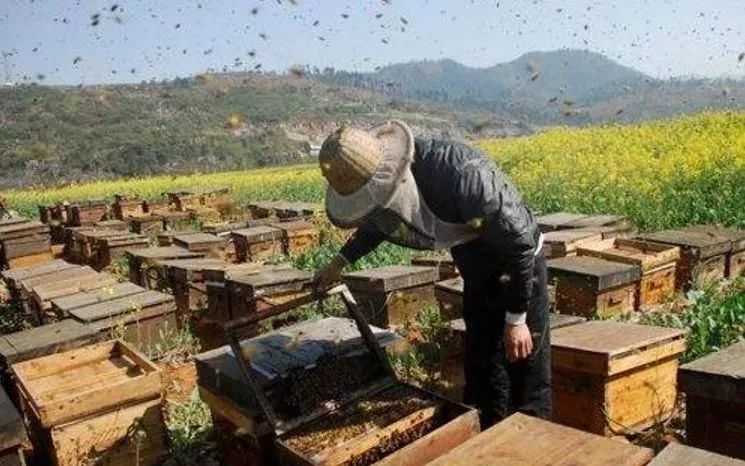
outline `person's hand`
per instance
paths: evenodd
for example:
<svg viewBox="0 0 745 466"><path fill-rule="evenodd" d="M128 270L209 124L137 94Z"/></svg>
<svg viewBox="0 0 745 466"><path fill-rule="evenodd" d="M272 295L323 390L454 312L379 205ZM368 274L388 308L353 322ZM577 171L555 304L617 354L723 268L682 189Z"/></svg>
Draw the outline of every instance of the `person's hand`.
<svg viewBox="0 0 745 466"><path fill-rule="evenodd" d="M320 293L329 289L335 283L339 281L343 269L347 264L346 260L340 255L336 255L334 259L321 269L314 274L313 281L313 287L315 291Z"/></svg>
<svg viewBox="0 0 745 466"><path fill-rule="evenodd" d="M505 324L504 339L504 343L507 359L511 362L515 362L527 358L533 352L533 343L531 333L527 325L523 323L515 325Z"/></svg>

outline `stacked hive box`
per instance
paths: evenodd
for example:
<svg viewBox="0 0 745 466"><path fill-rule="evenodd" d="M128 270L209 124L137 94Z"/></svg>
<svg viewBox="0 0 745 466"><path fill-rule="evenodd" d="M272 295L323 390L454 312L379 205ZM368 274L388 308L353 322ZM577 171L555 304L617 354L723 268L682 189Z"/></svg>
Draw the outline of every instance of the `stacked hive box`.
<svg viewBox="0 0 745 466"><path fill-rule="evenodd" d="M118 282L117 277L107 273L92 273L52 282L46 282L35 286L28 290L31 297L30 302L32 306L34 315L37 316L37 320L45 324L57 320L56 314L52 312L51 300L79 293L111 287Z"/></svg>
<svg viewBox="0 0 745 466"><path fill-rule="evenodd" d="M710 355L682 366L679 372L680 389L686 394L686 430L688 443L694 446L740 458L745 460L745 393L745 341L741 341Z"/></svg>
<svg viewBox="0 0 745 466"><path fill-rule="evenodd" d="M613 435L631 430L640 430L668 417L675 407L678 359L685 350L685 331L673 329L607 321L594 321L556 329L552 334L552 365L553 417L554 421L601 435Z"/></svg>
<svg viewBox="0 0 745 466"><path fill-rule="evenodd" d="M455 263L450 253L446 251L419 251L412 254L412 258L411 261L412 265L429 267L433 267L437 268L439 272L439 276L438 280L447 280L459 277L459 272Z"/></svg>
<svg viewBox="0 0 745 466"><path fill-rule="evenodd" d="M440 274L437 269L432 267L412 266L388 266L345 274L342 278L354 295L360 309L371 324L386 327L393 325L401 325L414 318L422 307L437 304L434 292L434 284Z"/></svg>
<svg viewBox="0 0 745 466"><path fill-rule="evenodd" d="M161 289L167 286L167 277L163 272L161 264L166 261L201 258L205 255L200 252L193 252L183 248L175 246L144 248L126 252L129 269L129 277L130 281L139 285L155 289Z"/></svg>
<svg viewBox="0 0 745 466"><path fill-rule="evenodd" d="M592 317L605 317L628 314L633 311L637 286L641 273L637 266L586 256L575 256L555 259L548 261L549 280L556 284L556 309L561 313Z"/></svg>
<svg viewBox="0 0 745 466"><path fill-rule="evenodd" d="M135 462L140 465L156 465L166 452L166 440L160 405L162 386L160 370L155 365L123 342L109 341L19 363L12 366L36 453L41 456L42 463L63 466L93 463L98 464L123 465Z"/></svg>
<svg viewBox="0 0 745 466"><path fill-rule="evenodd" d="M244 229L232 231L231 235L236 252L236 259L240 262L252 261L253 262L264 261L283 253L282 243L283 233L281 229L271 226L257 226Z"/></svg>
<svg viewBox="0 0 745 466"><path fill-rule="evenodd" d="M641 276L636 289L635 308L645 310L663 303L671 297L675 290L675 276L676 264L680 257L680 251L678 247L632 239L617 238L608 240L578 249L578 254L584 256L591 256L612 261L632 264L639 268Z"/></svg>
<svg viewBox="0 0 745 466"><path fill-rule="evenodd" d="M4 335L0 337L0 375L3 386L13 401L18 405L18 398L10 368L14 364L84 346L100 341L102 336L97 330L75 321L69 319L14 333Z"/></svg>
<svg viewBox="0 0 745 466"><path fill-rule="evenodd" d="M700 225L687 228L687 230L694 231L699 231L713 237L731 241L731 250L726 253L725 258L725 277L735 277L745 275L745 230L707 225Z"/></svg>
<svg viewBox="0 0 745 466"><path fill-rule="evenodd" d="M202 208L211 208L218 204L223 203L228 201L228 196L229 190L226 186L221 188L214 188L192 191L175 191L164 193L170 206L176 211L185 211L196 210Z"/></svg>
<svg viewBox="0 0 745 466"><path fill-rule="evenodd" d="M317 246L319 238L319 233L318 229L313 223L302 220L291 221L279 223L274 225L282 231L282 240L283 252L288 255L301 254Z"/></svg>
<svg viewBox="0 0 745 466"><path fill-rule="evenodd" d="M700 230L688 229L690 230L666 230L640 235L639 238L647 241L679 247L681 251L681 256L676 268L676 289L687 290L697 283L701 283L723 279L726 272L727 254L732 251L732 243L729 238L721 236L714 236Z"/></svg>
<svg viewBox="0 0 745 466"><path fill-rule="evenodd" d="M663 449L647 466L677 466L681 465L692 466L745 466L745 461L741 461L699 449L672 442Z"/></svg>
<svg viewBox="0 0 745 466"><path fill-rule="evenodd" d="M17 219L9 219L0 224L0 268L13 268L26 267L52 260L52 253L49 227L37 221L29 221Z"/></svg>
<svg viewBox="0 0 745 466"><path fill-rule="evenodd" d="M488 466L505 464L526 465L551 465L555 464L579 466L613 465L622 466L644 466L653 456L653 452L648 449L605 438L521 414L515 414L469 440L438 459L428 464L432 466Z"/></svg>
<svg viewBox="0 0 745 466"><path fill-rule="evenodd" d="M20 415L3 389L0 388L0 465L7 466L22 466L26 465L22 448L27 439L25 427Z"/></svg>
<svg viewBox="0 0 745 466"><path fill-rule="evenodd" d="M88 226L100 221L108 219L108 205L102 200L87 200L70 203L65 205L66 213L67 226Z"/></svg>

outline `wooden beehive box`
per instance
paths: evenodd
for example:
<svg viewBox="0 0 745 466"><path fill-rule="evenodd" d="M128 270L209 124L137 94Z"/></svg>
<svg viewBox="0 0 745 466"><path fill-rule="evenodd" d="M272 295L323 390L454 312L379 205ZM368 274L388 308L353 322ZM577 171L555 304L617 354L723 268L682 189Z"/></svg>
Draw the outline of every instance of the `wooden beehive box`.
<svg viewBox="0 0 745 466"><path fill-rule="evenodd" d="M704 450L688 446L674 442L670 442L647 466L678 466L682 465L691 466L745 466L745 461L741 461L737 459L721 455Z"/></svg>
<svg viewBox="0 0 745 466"><path fill-rule="evenodd" d="M19 413L4 390L0 388L0 465L7 466L25 466L25 461L23 451L23 444L27 442L27 436L24 423Z"/></svg>
<svg viewBox="0 0 745 466"><path fill-rule="evenodd" d="M15 386L15 382L12 377L10 369L11 365L21 362L91 344L101 340L101 334L96 330L88 326L72 320L67 319L22 331L0 336L0 367L2 384L14 403L18 406L18 399Z"/></svg>
<svg viewBox="0 0 745 466"><path fill-rule="evenodd" d="M118 237L127 234L119 230L99 229L95 228L80 228L73 230L72 235L75 244L73 248L74 253L73 257L82 263L88 264L92 264L94 256L97 239L111 237Z"/></svg>
<svg viewBox="0 0 745 466"><path fill-rule="evenodd" d="M246 220L232 220L223 222L205 223L203 226L202 231L206 233L214 234L219 235L227 233L234 230L243 229L249 227L249 222Z"/></svg>
<svg viewBox="0 0 745 466"><path fill-rule="evenodd" d="M536 217L536 222L538 225L540 230L545 233L552 231L570 228L566 225L571 222L586 217L586 214L581 214L566 212L556 212Z"/></svg>
<svg viewBox="0 0 745 466"><path fill-rule="evenodd" d="M44 463L61 466L91 464L106 464L117 465L132 464L135 457L140 465L156 465L166 452L166 441L160 403L162 388L161 374L158 367L124 342L113 340L67 351L12 365L36 452L46 457ZM135 435L138 430L144 431L144 435Z"/></svg>
<svg viewBox="0 0 745 466"><path fill-rule="evenodd" d="M250 213L252 218L258 219L276 216L276 207L280 206L285 203L279 201L256 201L248 204L248 209Z"/></svg>
<svg viewBox="0 0 745 466"><path fill-rule="evenodd" d="M730 240L732 245L731 250L725 255L725 277L735 277L745 275L745 230L733 228L727 228L711 225L698 225L684 229L686 230L702 232L711 237Z"/></svg>
<svg viewBox="0 0 745 466"><path fill-rule="evenodd" d="M313 223L303 220L283 222L273 225L281 230L282 234L283 253L290 255L299 254L309 251L318 245L319 239L319 230Z"/></svg>
<svg viewBox="0 0 745 466"><path fill-rule="evenodd" d="M189 211L184 212L174 211L160 212L164 219L164 230L183 230L194 229L195 225L194 223L197 218L196 213Z"/></svg>
<svg viewBox="0 0 745 466"><path fill-rule="evenodd" d="M439 304L441 318L445 320L450 320L460 318L463 314L463 278L457 277L435 283L435 296Z"/></svg>
<svg viewBox="0 0 745 466"><path fill-rule="evenodd" d="M120 194L117 194L112 205L112 215L116 220L124 221L131 217L144 214L143 201L138 199L130 198Z"/></svg>
<svg viewBox="0 0 745 466"><path fill-rule="evenodd" d="M428 464L432 466L481 466L504 465L556 465L589 466L605 465L626 466L645 466L654 455L652 450L623 442L602 437L518 413L511 416Z"/></svg>
<svg viewBox="0 0 745 466"><path fill-rule="evenodd" d="M86 226L102 220L106 220L108 215L108 205L102 200L90 200L71 203L65 205L67 222L67 226Z"/></svg>
<svg viewBox="0 0 745 466"><path fill-rule="evenodd" d="M593 321L557 329L552 334L552 363L553 417L554 421L601 435L613 435L631 430L640 430L668 417L673 410L677 399L676 382L678 359L686 349L685 332L682 330L608 321Z"/></svg>
<svg viewBox="0 0 745 466"><path fill-rule="evenodd" d="M688 443L694 446L740 458L745 460L745 383L745 341L741 341L724 349L682 366L679 372L680 389L686 394L686 430Z"/></svg>
<svg viewBox="0 0 745 466"><path fill-rule="evenodd" d="M310 272L291 269L281 269L248 274L235 274L226 279L225 285L228 295L230 314L232 319L258 314L272 307L290 300L307 290L313 276Z"/></svg>
<svg viewBox="0 0 745 466"><path fill-rule="evenodd" d="M720 280L725 277L727 254L732 250L732 242L728 239L716 236L712 236L703 231L687 230L666 230L639 235L639 238L648 241L680 247L681 256L676 268L676 289L689 290L694 284Z"/></svg>
<svg viewBox="0 0 745 466"><path fill-rule="evenodd" d="M156 235L165 229L164 224L164 216L158 213L150 212L140 216L132 216L127 219L131 229L134 233L152 236Z"/></svg>
<svg viewBox="0 0 745 466"><path fill-rule="evenodd" d="M2 271L0 274L5 282L12 298L17 301L21 301L20 287L19 282L25 279L48 274L57 272L71 268L80 267L60 259L56 259L45 263L28 267Z"/></svg>
<svg viewBox="0 0 745 466"><path fill-rule="evenodd" d="M173 241L175 246L182 247L190 251L201 252L213 256L219 256L226 247L227 245L227 240L216 235L204 233L197 233L195 234L179 235L175 236Z"/></svg>
<svg viewBox="0 0 745 466"><path fill-rule="evenodd" d="M412 266L389 266L344 274L343 279L355 297L361 310L370 323L384 327L392 325L402 325L408 320L414 318L422 307L437 304L434 292L434 284L439 275L438 270L432 267Z"/></svg>
<svg viewBox="0 0 745 466"><path fill-rule="evenodd" d="M421 266L434 267L438 269L439 273L439 280L447 280L461 276L451 255L448 251L417 251L412 254L411 261L412 265Z"/></svg>
<svg viewBox="0 0 745 466"><path fill-rule="evenodd" d="M608 215L600 214L598 215L590 215L580 218L572 220L565 224L565 227L575 229L582 229L595 232L600 233L604 239L629 237L637 232L631 223L625 217L614 215Z"/></svg>
<svg viewBox="0 0 745 466"><path fill-rule="evenodd" d="M305 202L288 202L286 203L275 203L273 207L276 214L280 219L295 219L308 218L312 217L322 210L319 205Z"/></svg>
<svg viewBox="0 0 745 466"><path fill-rule="evenodd" d="M441 347L441 371L442 389L449 398L461 401L465 384L464 361L465 353L466 326L463 317L447 322L447 335ZM587 321L583 317L561 314L549 313L549 326L552 331L564 327L581 323Z"/></svg>
<svg viewBox="0 0 745 466"><path fill-rule="evenodd" d="M579 315L586 317L606 317L629 314L634 308L636 287L641 275L639 268L633 265L585 256L574 256L555 259L548 261L549 280L556 285L556 308L559 313Z"/></svg>
<svg viewBox="0 0 745 466"><path fill-rule="evenodd" d="M232 231L231 235L236 252L236 258L239 262L252 261L263 261L283 253L282 242L283 232L278 228L271 226L257 226L244 229Z"/></svg>
<svg viewBox="0 0 745 466"><path fill-rule="evenodd" d="M546 258L551 259L576 255L578 248L583 246L602 241L602 234L586 230L575 230L570 229L566 230L559 230L548 232L544 234L543 251Z"/></svg>
<svg viewBox="0 0 745 466"><path fill-rule="evenodd" d="M107 267L123 257L129 251L148 248L149 244L149 239L145 236L138 234L122 232L121 236L116 236L97 238L94 245L95 252L91 262L96 269L101 270Z"/></svg>
<svg viewBox="0 0 745 466"><path fill-rule="evenodd" d="M160 341L161 333L174 332L179 326L176 316L176 308L173 296L153 290L147 290L142 292L107 301L80 307L69 311L70 318L82 323L89 325L108 337L121 338L141 349L147 350Z"/></svg>
<svg viewBox="0 0 745 466"><path fill-rule="evenodd" d="M173 246L174 244L174 237L183 235L183 236L200 233L199 231L195 230L171 230L160 232L156 237L156 242L158 247Z"/></svg>
<svg viewBox="0 0 745 466"><path fill-rule="evenodd" d="M577 254L581 256L590 256L617 262L635 265L640 269L641 276L636 288L635 303L635 308L645 310L666 302L675 293L675 272L676 264L680 257L680 251L678 247L634 239L615 238L588 245L578 248Z"/></svg>
<svg viewBox="0 0 745 466"><path fill-rule="evenodd" d="M50 232L49 226L34 220L35 221L14 222L0 225L0 268L11 268L27 267L52 260Z"/></svg>
<svg viewBox="0 0 745 466"><path fill-rule="evenodd" d="M42 325L41 316L37 311L33 297L33 290L37 287L47 284L51 284L63 281L67 283L67 280L82 279L89 278L96 274L96 271L86 266L78 266L73 268L69 268L53 273L26 278L18 282L19 290L20 303L25 313L31 317L34 325Z"/></svg>
<svg viewBox="0 0 745 466"><path fill-rule="evenodd" d="M130 282L124 282L103 288L52 299L51 301L52 311L56 315L58 320L66 319L70 316L69 312L74 309L90 305L114 300L146 291L146 289L140 286Z"/></svg>
<svg viewBox="0 0 745 466"><path fill-rule="evenodd" d="M33 303L34 312L37 316L36 320L45 324L51 322L58 320L56 315L52 310L51 300L53 299L104 288L114 286L118 281L117 277L107 273L95 273L88 275L80 276L48 283L43 283L36 286L30 290L31 300Z"/></svg>
<svg viewBox="0 0 745 466"><path fill-rule="evenodd" d="M138 249L126 252L129 269L129 278L131 282L150 288L159 288L166 282L160 264L165 261L188 259L192 259L204 257L204 253L189 251L183 248L175 246L169 246L167 247L155 247Z"/></svg>

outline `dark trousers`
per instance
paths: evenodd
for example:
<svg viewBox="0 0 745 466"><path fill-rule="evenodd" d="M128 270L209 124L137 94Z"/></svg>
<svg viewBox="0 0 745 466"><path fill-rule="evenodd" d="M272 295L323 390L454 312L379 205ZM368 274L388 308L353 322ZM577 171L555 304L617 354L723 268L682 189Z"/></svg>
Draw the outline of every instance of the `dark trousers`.
<svg viewBox="0 0 745 466"><path fill-rule="evenodd" d="M483 430L517 411L549 420L551 413L551 364L546 261L542 253L536 258L534 269L532 298L527 315L527 323L533 338L533 352L529 358L512 363L507 360L503 342L507 296L506 289L509 285L509 271L497 266L487 259L479 248L470 248L466 245L451 252L464 279L463 313L466 326L465 381L464 402L479 409Z"/></svg>

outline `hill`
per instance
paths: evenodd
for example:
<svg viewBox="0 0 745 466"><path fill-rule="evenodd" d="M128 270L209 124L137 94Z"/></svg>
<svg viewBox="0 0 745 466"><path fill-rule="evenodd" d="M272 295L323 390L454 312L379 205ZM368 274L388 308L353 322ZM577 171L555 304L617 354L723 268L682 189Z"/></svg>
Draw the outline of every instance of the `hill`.
<svg viewBox="0 0 745 466"><path fill-rule="evenodd" d="M301 76L282 76L241 73L204 75L170 82L82 87L25 86L0 89L0 187L15 187L39 184L60 184L105 178L140 176L153 174L222 171L300 162L309 154L311 145L319 144L326 135L345 120L365 124L388 118L404 118L421 134L434 134L447 137L462 137L473 124L488 118L494 135L518 134L527 130L503 121L498 123L485 112L467 113L449 110L437 105L411 101L366 90L326 84Z"/></svg>
<svg viewBox="0 0 745 466"><path fill-rule="evenodd" d="M455 106L459 108L484 110L505 118L518 119L538 125L589 124L623 121L630 122L651 118L689 113L712 108L745 108L745 81L682 80L662 81L621 65L600 54L582 50L559 50L548 52L530 52L512 61L485 68L468 67L451 60L423 61L391 65L370 73L352 73L341 71L325 70L317 75L324 82L374 89L390 94Z"/></svg>

